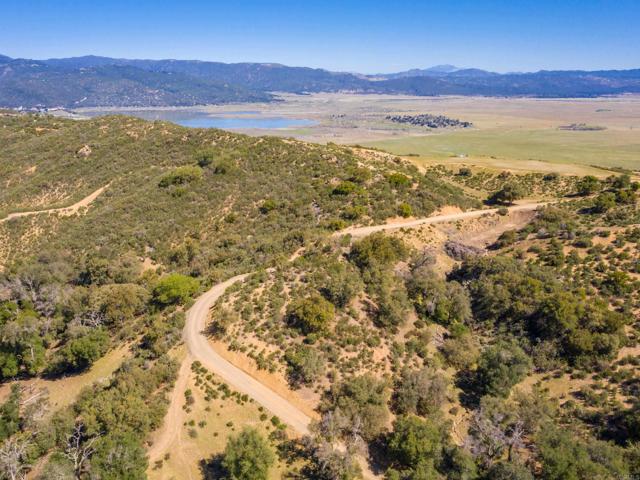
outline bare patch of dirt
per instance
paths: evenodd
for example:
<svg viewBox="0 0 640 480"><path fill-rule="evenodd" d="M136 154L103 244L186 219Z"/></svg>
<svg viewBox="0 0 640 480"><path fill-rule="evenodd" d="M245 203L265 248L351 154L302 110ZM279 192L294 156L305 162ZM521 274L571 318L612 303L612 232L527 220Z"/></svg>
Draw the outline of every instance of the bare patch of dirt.
<svg viewBox="0 0 640 480"><path fill-rule="evenodd" d="M92 150L89 145L87 145L85 144L84 146L77 150L76 155L81 156L86 158L90 156L92 152Z"/></svg>

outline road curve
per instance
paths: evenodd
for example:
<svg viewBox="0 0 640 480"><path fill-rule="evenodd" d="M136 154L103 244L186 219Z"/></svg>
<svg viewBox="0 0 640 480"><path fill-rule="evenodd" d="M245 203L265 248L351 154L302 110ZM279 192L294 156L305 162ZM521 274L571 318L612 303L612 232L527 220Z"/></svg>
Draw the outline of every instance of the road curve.
<svg viewBox="0 0 640 480"><path fill-rule="evenodd" d="M309 434L309 424L312 419L285 399L222 357L212 348L203 332L209 315L209 310L228 287L237 282L245 279L250 274L243 274L231 278L224 282L218 284L199 297L187 313L183 336L192 358L198 360L206 367L222 378L226 382L235 389L248 395L299 433L303 435Z"/></svg>
<svg viewBox="0 0 640 480"><path fill-rule="evenodd" d="M435 224L480 217L486 214L495 214L499 209L497 208L488 209L472 210L453 214L439 215L417 219L405 220L396 223L359 227L350 227L334 233L333 236L339 236L349 234L355 238L363 237L376 232L405 228L411 228L427 224ZM517 205L508 208L509 212L526 211L532 211L549 203L547 202L537 202Z"/></svg>
<svg viewBox="0 0 640 480"><path fill-rule="evenodd" d="M109 186L107 185L91 193L91 194L72 205L67 207L54 208L50 209L40 210L11 213L4 218L0 219L0 223L8 221L12 219L17 218L42 214L51 214L56 213L65 216L69 216L78 212L80 208L87 207Z"/></svg>

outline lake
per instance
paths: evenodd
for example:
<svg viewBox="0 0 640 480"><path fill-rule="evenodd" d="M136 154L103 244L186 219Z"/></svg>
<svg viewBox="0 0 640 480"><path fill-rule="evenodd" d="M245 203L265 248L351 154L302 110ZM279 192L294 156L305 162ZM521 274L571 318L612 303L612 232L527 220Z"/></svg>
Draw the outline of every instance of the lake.
<svg viewBox="0 0 640 480"><path fill-rule="evenodd" d="M129 110L123 109L116 112L110 110L109 114L116 113L134 116L148 120L158 120L169 121L185 127L196 128L216 128L230 130L261 129L269 130L304 127L315 125L315 121L309 119L278 116L260 116L261 111L249 110L228 111L223 113L210 113L199 111L173 110ZM90 116L104 115L108 112L100 111L87 111L83 114Z"/></svg>
<svg viewBox="0 0 640 480"><path fill-rule="evenodd" d="M217 128L229 130L240 129L277 129L301 127L315 125L314 121L307 119L280 117L248 117L216 116L204 116L193 118L170 120L185 127L200 128Z"/></svg>

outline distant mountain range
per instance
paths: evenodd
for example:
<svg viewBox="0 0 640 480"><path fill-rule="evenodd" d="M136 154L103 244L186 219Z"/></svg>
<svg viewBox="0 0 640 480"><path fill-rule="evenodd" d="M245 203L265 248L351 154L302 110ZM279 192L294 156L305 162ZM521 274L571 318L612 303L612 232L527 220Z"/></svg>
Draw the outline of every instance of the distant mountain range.
<svg viewBox="0 0 640 480"><path fill-rule="evenodd" d="M56 107L72 108L106 106L125 107L186 106L237 102L270 101L274 99L272 92L303 93L340 92L406 94L426 96L455 95L558 97L588 97L628 93L640 93L640 70L570 71L548 71L502 74L473 68L461 69L451 65L441 65L425 69L416 69L390 74L364 75L266 63L226 63L189 60L134 60L92 56L43 60L15 59L0 54L0 106L13 108Z"/></svg>

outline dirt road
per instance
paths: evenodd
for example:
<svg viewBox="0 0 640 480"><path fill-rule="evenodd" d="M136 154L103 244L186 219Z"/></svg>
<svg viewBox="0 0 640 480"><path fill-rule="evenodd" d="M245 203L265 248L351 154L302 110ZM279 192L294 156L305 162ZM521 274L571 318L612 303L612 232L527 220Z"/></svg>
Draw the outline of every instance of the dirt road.
<svg viewBox="0 0 640 480"><path fill-rule="evenodd" d="M495 214L499 208L488 209L474 210L452 214L440 215L418 219L413 219L387 224L359 227L351 227L334 233L333 236L339 236L349 234L355 238L363 237L373 233L381 231L415 227L427 224L443 223L480 217L486 214ZM545 206L549 202L538 202L536 203L527 203L513 206L508 208L509 212L524 211L531 211L535 210L539 207Z"/></svg>
<svg viewBox="0 0 640 480"><path fill-rule="evenodd" d="M187 313L184 335L184 339L191 356L219 376L237 390L248 395L299 433L304 435L309 433L308 426L310 422L310 418L289 402L225 359L213 350L203 332L208 318L210 308L229 286L246 278L247 274L243 274L232 278L215 286L197 299L197 300Z"/></svg>
<svg viewBox="0 0 640 480"><path fill-rule="evenodd" d="M89 206L109 185L100 188L71 206L65 207L41 210L18 212L12 213L1 219L0 218L0 223L8 221L12 219L17 218L42 214L51 214L56 213L63 216L70 216L76 214L81 208Z"/></svg>

